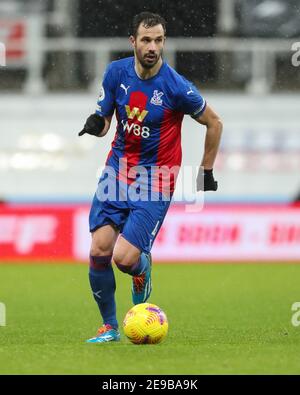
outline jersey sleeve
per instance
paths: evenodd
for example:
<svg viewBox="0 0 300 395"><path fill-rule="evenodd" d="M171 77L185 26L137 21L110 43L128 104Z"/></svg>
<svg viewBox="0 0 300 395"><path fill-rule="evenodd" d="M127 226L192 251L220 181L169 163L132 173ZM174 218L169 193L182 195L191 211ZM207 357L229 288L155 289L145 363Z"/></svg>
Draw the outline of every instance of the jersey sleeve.
<svg viewBox="0 0 300 395"><path fill-rule="evenodd" d="M189 114L193 118L198 118L204 111L206 107L206 101L201 95L196 87L190 82L186 79L182 78L179 85L178 94L178 110L183 112L185 114Z"/></svg>
<svg viewBox="0 0 300 395"><path fill-rule="evenodd" d="M99 97L97 101L96 112L99 115L104 116L109 116L113 115L115 107L115 92L116 80L114 74L115 74L111 63L107 68L104 74L101 88L100 89L100 93Z"/></svg>

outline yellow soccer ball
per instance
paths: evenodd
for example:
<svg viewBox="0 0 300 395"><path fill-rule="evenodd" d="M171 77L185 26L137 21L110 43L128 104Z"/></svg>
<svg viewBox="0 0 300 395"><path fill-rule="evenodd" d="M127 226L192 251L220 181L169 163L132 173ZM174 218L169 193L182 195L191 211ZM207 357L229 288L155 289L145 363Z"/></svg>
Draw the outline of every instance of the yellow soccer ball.
<svg viewBox="0 0 300 395"><path fill-rule="evenodd" d="M128 311L124 319L123 324L124 333L133 344L155 344L161 342L166 337L168 330L168 321L164 312L156 305L148 303L144 303L140 304L137 304Z"/></svg>

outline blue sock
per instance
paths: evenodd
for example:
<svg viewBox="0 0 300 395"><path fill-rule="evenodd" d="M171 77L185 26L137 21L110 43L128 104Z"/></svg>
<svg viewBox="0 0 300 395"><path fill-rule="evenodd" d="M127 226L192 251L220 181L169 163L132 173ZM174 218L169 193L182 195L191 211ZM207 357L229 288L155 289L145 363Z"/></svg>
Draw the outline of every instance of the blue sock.
<svg viewBox="0 0 300 395"><path fill-rule="evenodd" d="M115 292L116 286L114 274L113 269L111 264L111 260L112 256L90 256L90 260L89 277L90 284L93 294L95 300L98 305L104 324L110 324L113 328L118 328L118 323L116 317L116 313Z"/></svg>
<svg viewBox="0 0 300 395"><path fill-rule="evenodd" d="M120 264L116 264L119 269L119 270L132 276L138 276L147 271L149 267L149 259L148 259L146 254L142 252L139 259L137 263L131 266L128 266Z"/></svg>

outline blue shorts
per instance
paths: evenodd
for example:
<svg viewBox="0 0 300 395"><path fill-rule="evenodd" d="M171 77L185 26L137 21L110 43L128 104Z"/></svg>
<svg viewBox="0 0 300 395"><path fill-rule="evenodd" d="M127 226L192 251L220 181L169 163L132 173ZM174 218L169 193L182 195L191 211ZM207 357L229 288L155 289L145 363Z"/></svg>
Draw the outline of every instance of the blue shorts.
<svg viewBox="0 0 300 395"><path fill-rule="evenodd" d="M164 200L160 195L158 199L144 201L140 200L134 201L127 197L123 200L116 199L114 200L102 199L100 194L96 193L93 199L89 217L90 232L93 232L102 226L110 224L118 228L125 239L140 250L146 253L149 253L170 205L170 199ZM100 178L99 184L102 182ZM118 189L121 187L118 184Z"/></svg>

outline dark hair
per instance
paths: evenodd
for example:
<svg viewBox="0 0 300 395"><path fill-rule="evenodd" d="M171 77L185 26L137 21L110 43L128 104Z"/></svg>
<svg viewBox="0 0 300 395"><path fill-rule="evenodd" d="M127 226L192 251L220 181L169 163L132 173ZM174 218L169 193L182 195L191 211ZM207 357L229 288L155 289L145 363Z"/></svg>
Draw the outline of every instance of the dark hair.
<svg viewBox="0 0 300 395"><path fill-rule="evenodd" d="M157 14L149 12L142 12L134 16L131 29L130 34L131 35L135 37L137 36L137 32L139 27L141 23L147 28L155 26L160 24L162 25L164 30L164 34L166 34L166 22L164 18Z"/></svg>

